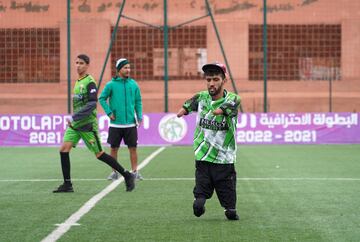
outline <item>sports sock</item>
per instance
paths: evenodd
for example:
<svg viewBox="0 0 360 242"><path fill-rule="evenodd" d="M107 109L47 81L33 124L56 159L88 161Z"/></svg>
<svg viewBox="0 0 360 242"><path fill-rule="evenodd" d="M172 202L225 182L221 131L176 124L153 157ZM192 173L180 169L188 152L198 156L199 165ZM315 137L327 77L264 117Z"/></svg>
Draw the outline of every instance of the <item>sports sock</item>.
<svg viewBox="0 0 360 242"><path fill-rule="evenodd" d="M71 184L70 171L70 161L69 152L60 152L61 163L62 171L63 175L64 183Z"/></svg>
<svg viewBox="0 0 360 242"><path fill-rule="evenodd" d="M109 155L104 152L101 156L98 157L98 159L104 162L120 173L125 178L127 178L128 177L130 173L123 168L113 157Z"/></svg>

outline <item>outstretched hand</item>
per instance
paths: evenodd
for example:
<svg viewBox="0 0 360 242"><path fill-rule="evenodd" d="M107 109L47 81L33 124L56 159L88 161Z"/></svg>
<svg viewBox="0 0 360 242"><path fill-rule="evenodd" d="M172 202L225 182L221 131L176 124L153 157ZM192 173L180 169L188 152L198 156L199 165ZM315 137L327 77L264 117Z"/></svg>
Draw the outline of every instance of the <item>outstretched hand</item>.
<svg viewBox="0 0 360 242"><path fill-rule="evenodd" d="M187 111L183 108L182 108L178 111L177 116L178 118L182 117L182 116L187 114Z"/></svg>
<svg viewBox="0 0 360 242"><path fill-rule="evenodd" d="M215 115L219 115L223 114L223 110L219 108L213 111L214 116Z"/></svg>
<svg viewBox="0 0 360 242"><path fill-rule="evenodd" d="M177 116L178 118L182 117L182 116L187 114L187 111L183 108L182 108L178 111ZM215 115L219 115L223 114L223 110L219 108L213 111L214 116Z"/></svg>

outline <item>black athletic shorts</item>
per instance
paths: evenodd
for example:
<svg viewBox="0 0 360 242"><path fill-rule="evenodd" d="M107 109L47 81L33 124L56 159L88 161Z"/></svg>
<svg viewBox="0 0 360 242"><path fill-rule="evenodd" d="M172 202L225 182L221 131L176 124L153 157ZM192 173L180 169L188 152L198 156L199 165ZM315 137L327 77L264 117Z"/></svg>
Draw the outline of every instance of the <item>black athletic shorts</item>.
<svg viewBox="0 0 360 242"><path fill-rule="evenodd" d="M199 161L195 161L196 166L195 175L195 186L193 191L195 199L200 197L208 199L212 197L214 189L223 208L227 209L236 209L236 173L234 164L216 164L204 161Z"/></svg>
<svg viewBox="0 0 360 242"><path fill-rule="evenodd" d="M133 126L135 127L123 128L109 127L109 132L107 141L111 146L111 148L116 148L120 147L120 144L123 139L125 141L124 142L129 148L133 147L137 147L138 140L137 127Z"/></svg>

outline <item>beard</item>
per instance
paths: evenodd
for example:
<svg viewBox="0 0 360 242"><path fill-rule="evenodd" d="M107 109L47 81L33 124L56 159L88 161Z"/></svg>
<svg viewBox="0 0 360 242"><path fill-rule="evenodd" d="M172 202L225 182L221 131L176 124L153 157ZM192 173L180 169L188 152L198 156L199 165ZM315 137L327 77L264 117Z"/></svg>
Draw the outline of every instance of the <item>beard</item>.
<svg viewBox="0 0 360 242"><path fill-rule="evenodd" d="M221 88L211 87L212 88L208 88L208 92L210 95L211 96L215 96L219 94L221 90Z"/></svg>

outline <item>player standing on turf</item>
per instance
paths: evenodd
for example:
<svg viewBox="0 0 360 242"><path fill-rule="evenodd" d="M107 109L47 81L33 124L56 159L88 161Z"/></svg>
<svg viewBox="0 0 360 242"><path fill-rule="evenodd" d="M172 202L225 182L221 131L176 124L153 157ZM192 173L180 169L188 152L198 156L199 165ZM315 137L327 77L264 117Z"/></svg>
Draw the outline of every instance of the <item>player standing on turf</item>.
<svg viewBox="0 0 360 242"><path fill-rule="evenodd" d="M137 154L138 134L137 129L142 121L142 101L140 89L137 83L134 79L130 78L131 66L128 60L124 58L120 58L116 62L117 75L106 84L99 98L99 102L110 119L108 142L111 146L111 156L117 159L119 147L122 140L128 147L132 170L138 180L142 180L143 178L137 169L138 156ZM110 180L114 180L118 179L118 174L114 169L108 178Z"/></svg>
<svg viewBox="0 0 360 242"><path fill-rule="evenodd" d="M82 54L77 56L76 63L75 61L78 75L78 79L75 84L73 92L73 109L74 113L68 122L68 126L65 133L60 151L61 164L64 181L58 188L53 191L54 193L65 192L73 192L73 189L70 176L70 160L69 153L72 147L75 147L78 143L80 139L82 139L90 151L94 152L96 158L104 162L124 176L126 187L126 191L132 191L135 187L135 175L132 173L126 170L112 157L104 152L101 145L98 133L97 112L96 108L97 98L97 88L96 83L93 77L87 73L90 61L89 56Z"/></svg>
<svg viewBox="0 0 360 242"><path fill-rule="evenodd" d="M205 213L205 200L211 198L215 189L221 205L225 210L226 217L230 220L239 220L236 210L236 173L234 164L236 160L236 152L237 146L235 136L238 110L240 105L240 98L239 96L224 89L224 85L226 82L226 68L223 64L217 63L211 64L207 64L202 67L207 84L207 91L203 91L198 93L193 97L185 102L183 106L179 111L177 115L179 117L186 115L193 111L197 112L196 129L194 135L194 148L196 164L195 179L193 211L195 216L199 217Z"/></svg>

